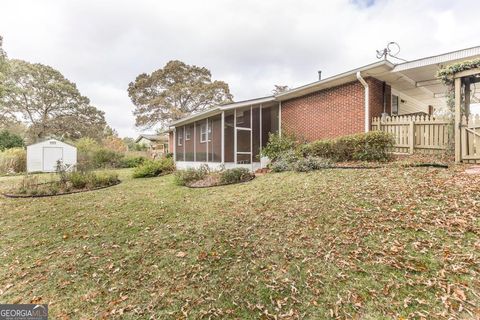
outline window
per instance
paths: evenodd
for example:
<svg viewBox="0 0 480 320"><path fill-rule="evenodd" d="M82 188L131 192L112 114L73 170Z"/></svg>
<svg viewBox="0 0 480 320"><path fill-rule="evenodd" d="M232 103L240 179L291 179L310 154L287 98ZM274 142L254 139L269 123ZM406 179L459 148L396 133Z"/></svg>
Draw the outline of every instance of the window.
<svg viewBox="0 0 480 320"><path fill-rule="evenodd" d="M391 115L398 115L399 110L399 97L396 95L392 95L391 106Z"/></svg>
<svg viewBox="0 0 480 320"><path fill-rule="evenodd" d="M178 146L182 146L183 144L183 128L180 132L180 129L177 133L177 144Z"/></svg>
<svg viewBox="0 0 480 320"><path fill-rule="evenodd" d="M185 141L189 141L191 138L191 134L190 129L185 129Z"/></svg>
<svg viewBox="0 0 480 320"><path fill-rule="evenodd" d="M204 143L207 142L207 128L206 124L202 124L200 128L200 143ZM212 134L212 130L211 126L208 126L208 140L210 143Z"/></svg>

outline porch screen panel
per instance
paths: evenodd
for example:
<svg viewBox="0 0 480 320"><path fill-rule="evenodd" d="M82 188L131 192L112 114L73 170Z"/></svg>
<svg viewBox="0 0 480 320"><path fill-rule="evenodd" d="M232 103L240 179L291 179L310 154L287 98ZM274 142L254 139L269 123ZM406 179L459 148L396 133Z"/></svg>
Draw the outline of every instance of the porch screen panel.
<svg viewBox="0 0 480 320"><path fill-rule="evenodd" d="M185 126L185 135L184 139L185 147L185 161L194 161L194 128L193 124L191 124Z"/></svg>
<svg viewBox="0 0 480 320"><path fill-rule="evenodd" d="M237 154L237 164L251 164L251 159L249 154Z"/></svg>
<svg viewBox="0 0 480 320"><path fill-rule="evenodd" d="M259 162L260 160L260 109L259 107L252 109L252 149L253 161L255 162Z"/></svg>
<svg viewBox="0 0 480 320"><path fill-rule="evenodd" d="M251 148L250 143L251 134L250 130L238 130L237 128L237 152L251 152Z"/></svg>
<svg viewBox="0 0 480 320"><path fill-rule="evenodd" d="M276 106L272 106L267 108L262 108L262 147L265 147L267 145L269 137L269 133L278 133L279 121L279 109L277 104Z"/></svg>
<svg viewBox="0 0 480 320"><path fill-rule="evenodd" d="M176 147L176 161L184 161L184 127L182 126L180 127L176 127L176 139L175 143Z"/></svg>
<svg viewBox="0 0 480 320"><path fill-rule="evenodd" d="M238 109L237 108L236 115L237 119L236 124L237 127L247 128L251 128L250 117L250 105L249 107Z"/></svg>
<svg viewBox="0 0 480 320"><path fill-rule="evenodd" d="M212 117L208 119L209 134L210 136L208 143L208 162L221 162L221 115L217 115Z"/></svg>
<svg viewBox="0 0 480 320"><path fill-rule="evenodd" d="M224 147L225 157L225 162L234 162L234 111L232 110L230 111L226 111L225 114L225 122L224 135L225 143Z"/></svg>
<svg viewBox="0 0 480 320"><path fill-rule="evenodd" d="M207 146L206 137L207 124L206 119L195 122L195 137L196 161L199 162L204 162L207 160L206 151Z"/></svg>

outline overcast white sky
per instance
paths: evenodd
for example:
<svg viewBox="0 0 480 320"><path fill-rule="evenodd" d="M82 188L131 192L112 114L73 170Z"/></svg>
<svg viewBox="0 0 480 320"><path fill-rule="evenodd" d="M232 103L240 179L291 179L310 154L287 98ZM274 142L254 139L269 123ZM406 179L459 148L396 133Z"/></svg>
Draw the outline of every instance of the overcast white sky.
<svg viewBox="0 0 480 320"><path fill-rule="evenodd" d="M170 1L136 0L129 1L113 0L0 0L0 33L4 38L4 47L9 57L51 65L77 84L82 94L88 96L94 105L105 111L108 123L123 136L134 136L138 134L134 125L133 108L126 91L128 84L139 74L163 67L168 60L176 59L210 69L214 79L223 80L229 84L236 101L270 94L275 83L293 87L317 80L317 70L322 70L325 77L376 61L375 50L383 48L389 40L398 42L402 49L400 56L406 59L413 59L474 46L480 44L480 29L476 26L480 4L478 0L328 0L180 0Z"/></svg>

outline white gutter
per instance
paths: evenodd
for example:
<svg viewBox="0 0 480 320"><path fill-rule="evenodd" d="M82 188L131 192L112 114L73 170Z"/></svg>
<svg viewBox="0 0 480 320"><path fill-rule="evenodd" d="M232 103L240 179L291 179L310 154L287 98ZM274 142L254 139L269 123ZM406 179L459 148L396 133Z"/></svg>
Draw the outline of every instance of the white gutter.
<svg viewBox="0 0 480 320"><path fill-rule="evenodd" d="M357 79L361 82L365 89L364 95L365 105L365 132L368 132L370 128L370 121L369 117L370 113L369 98L369 86L362 76L360 71L359 70L356 74Z"/></svg>

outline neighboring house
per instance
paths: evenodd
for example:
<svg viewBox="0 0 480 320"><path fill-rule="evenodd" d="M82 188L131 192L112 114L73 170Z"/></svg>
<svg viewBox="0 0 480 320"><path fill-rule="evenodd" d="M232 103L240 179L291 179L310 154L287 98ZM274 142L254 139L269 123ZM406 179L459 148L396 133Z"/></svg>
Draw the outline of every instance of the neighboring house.
<svg viewBox="0 0 480 320"><path fill-rule="evenodd" d="M266 145L269 132L292 133L300 138L310 141L370 131L372 118L386 115L429 114L446 108L445 86L436 77L436 72L443 66L461 61L480 58L480 47L466 49L398 64L383 60L275 95L213 107L206 111L192 115L171 123L170 143L178 168L195 167L205 163L214 168L222 164L226 167L244 166L254 170L260 167L260 149Z"/></svg>
<svg viewBox="0 0 480 320"><path fill-rule="evenodd" d="M168 153L169 148L168 146L169 142L168 133L163 133L161 134L143 134L139 135L135 141L137 144L145 146L150 151L155 152L160 154L164 154Z"/></svg>
<svg viewBox="0 0 480 320"><path fill-rule="evenodd" d="M55 139L48 139L48 140L40 142L27 146L27 172L56 172L58 160L69 169L77 164L77 148L71 145Z"/></svg>

